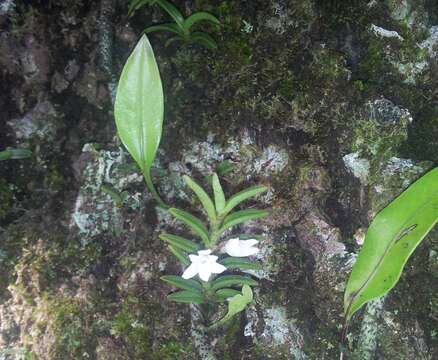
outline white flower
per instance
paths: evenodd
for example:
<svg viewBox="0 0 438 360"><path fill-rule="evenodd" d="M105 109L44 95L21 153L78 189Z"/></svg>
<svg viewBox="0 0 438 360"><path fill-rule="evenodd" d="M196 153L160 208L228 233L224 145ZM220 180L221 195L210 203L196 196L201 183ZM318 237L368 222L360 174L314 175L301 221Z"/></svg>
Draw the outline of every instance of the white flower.
<svg viewBox="0 0 438 360"><path fill-rule="evenodd" d="M253 247L259 243L256 239L241 240L238 238L230 238L225 245L225 252L229 255L233 257L244 257L254 255L258 253L260 249Z"/></svg>
<svg viewBox="0 0 438 360"><path fill-rule="evenodd" d="M189 267L185 270L182 276L185 279L189 279L193 277L198 274L201 280L207 282L212 274L219 274L226 270L226 267L216 262L218 257L214 255L210 255L212 251L210 250L202 250L198 251L198 255L191 254L189 256L191 263Z"/></svg>

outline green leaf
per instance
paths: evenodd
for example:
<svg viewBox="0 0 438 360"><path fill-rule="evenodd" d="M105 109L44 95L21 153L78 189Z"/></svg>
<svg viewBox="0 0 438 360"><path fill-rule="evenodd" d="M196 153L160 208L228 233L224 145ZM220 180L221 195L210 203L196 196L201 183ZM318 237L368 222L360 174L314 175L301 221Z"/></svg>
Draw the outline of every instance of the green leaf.
<svg viewBox="0 0 438 360"><path fill-rule="evenodd" d="M219 233L221 233L229 228L241 223L263 217L268 216L269 212L264 210L250 209L246 209L248 210L243 210L235 212L229 215L225 218L222 226Z"/></svg>
<svg viewBox="0 0 438 360"><path fill-rule="evenodd" d="M241 292L237 290L229 288L223 288L225 289L220 289L217 291L216 291L215 295L218 302L222 302L229 298L230 298L236 295L241 294Z"/></svg>
<svg viewBox="0 0 438 360"><path fill-rule="evenodd" d="M29 158L32 154L33 153L29 150L25 149L6 149L8 150L0 151L0 160L18 159L22 159Z"/></svg>
<svg viewBox="0 0 438 360"><path fill-rule="evenodd" d="M207 21L217 25L220 25L220 21L214 16L208 12L204 12L200 11L202 12L197 12L188 17L184 22L184 29L187 31L191 30L190 29L195 23L203 21Z"/></svg>
<svg viewBox="0 0 438 360"><path fill-rule="evenodd" d="M229 160L224 160L218 165L216 169L216 174L217 172L218 176L223 176L233 171L234 169L234 164Z"/></svg>
<svg viewBox="0 0 438 360"><path fill-rule="evenodd" d="M165 47L167 47L171 44L176 41L184 41L184 37L183 39L180 35L175 35L177 36L174 36L168 39L165 43Z"/></svg>
<svg viewBox="0 0 438 360"><path fill-rule="evenodd" d="M222 213L223 210L225 206L226 201L225 200L225 196L221 185L218 177L216 173L215 172L212 176L212 185L214 194L215 204L216 209L218 214Z"/></svg>
<svg viewBox="0 0 438 360"><path fill-rule="evenodd" d="M189 177L185 175L184 174L183 178L186 183L192 190L197 196L202 204L211 222L217 221L216 220L216 212L215 207L213 202L209 196L203 189L202 187Z"/></svg>
<svg viewBox="0 0 438 360"><path fill-rule="evenodd" d="M194 32L190 34L190 38L191 42L198 43L207 48L212 50L217 48L217 45L213 38L207 34L202 32Z"/></svg>
<svg viewBox="0 0 438 360"><path fill-rule="evenodd" d="M184 251L191 253L195 252L200 249L199 245L189 240L179 236L171 234L164 233L159 235L159 238L164 241L168 243L174 247L176 247Z"/></svg>
<svg viewBox="0 0 438 360"><path fill-rule="evenodd" d="M176 292L171 294L167 296L168 299L177 302L186 303L201 304L205 301L203 295L198 292L195 292L187 290L183 290L183 291Z"/></svg>
<svg viewBox="0 0 438 360"><path fill-rule="evenodd" d="M236 268L244 270L261 270L262 268L260 264L247 259L247 258L232 257L228 257L221 260L220 259L220 263L226 267L228 269L236 269Z"/></svg>
<svg viewBox="0 0 438 360"><path fill-rule="evenodd" d="M132 0L129 5L128 12L128 16L130 16L130 17L141 7L148 4L152 4L156 1L154 0Z"/></svg>
<svg viewBox="0 0 438 360"><path fill-rule="evenodd" d="M170 24L163 24L155 25L148 27L143 31L146 33L150 33L158 31L168 31L174 33L179 34L180 31L176 24L172 23L168 23Z"/></svg>
<svg viewBox="0 0 438 360"><path fill-rule="evenodd" d="M115 188L111 185L107 184L102 184L101 189L101 191L109 195L114 202L118 205L121 205L123 202L124 201L120 192Z"/></svg>
<svg viewBox="0 0 438 360"><path fill-rule="evenodd" d="M369 228L363 245L348 281L344 298L344 312L347 320L366 303L382 296L395 286L409 257L438 220L438 167L425 175L414 183L375 217Z"/></svg>
<svg viewBox="0 0 438 360"><path fill-rule="evenodd" d="M251 289L248 285L244 285L242 289L242 294L238 294L234 296L229 300L228 307L228 311L226 315L221 319L217 322L213 324L210 328L214 328L225 323L231 319L235 315L244 310L253 300L253 294Z"/></svg>
<svg viewBox="0 0 438 360"><path fill-rule="evenodd" d="M188 257L178 248L175 247L171 245L168 246L168 247L171 252L182 264L186 266L190 265L190 261Z"/></svg>
<svg viewBox="0 0 438 360"><path fill-rule="evenodd" d="M202 292L202 287L200 283L192 279L185 279L179 276L171 275L167 275L161 277L162 280L176 287L186 290L203 293Z"/></svg>
<svg viewBox="0 0 438 360"><path fill-rule="evenodd" d="M257 185L244 190L232 196L226 203L225 210L224 208L224 213L228 213L238 205L242 202L252 197L264 192L268 189L266 186L261 185Z"/></svg>
<svg viewBox="0 0 438 360"><path fill-rule="evenodd" d="M208 231L204 224L203 224L201 220L187 212L176 208L172 208L168 210L173 216L183 222L189 227L198 235L199 235L205 244L209 244L209 236Z"/></svg>
<svg viewBox="0 0 438 360"><path fill-rule="evenodd" d="M171 3L166 0L156 0L156 3L158 3L160 7L164 9L172 18L178 26L179 27L184 31L184 20L183 16L179 10Z"/></svg>
<svg viewBox="0 0 438 360"><path fill-rule="evenodd" d="M258 284L257 281L256 281L249 277L238 275L225 275L220 277L219 277L214 280L211 285L211 289L213 290L217 290L223 288L231 286L240 285L249 285L254 286Z"/></svg>
<svg viewBox="0 0 438 360"><path fill-rule="evenodd" d="M143 173L149 189L161 206L165 206L155 189L152 182L150 171L161 139L164 107L163 91L159 72L152 48L147 37L143 35L125 64L119 81L115 103L115 117L118 133L122 142L139 166Z"/></svg>

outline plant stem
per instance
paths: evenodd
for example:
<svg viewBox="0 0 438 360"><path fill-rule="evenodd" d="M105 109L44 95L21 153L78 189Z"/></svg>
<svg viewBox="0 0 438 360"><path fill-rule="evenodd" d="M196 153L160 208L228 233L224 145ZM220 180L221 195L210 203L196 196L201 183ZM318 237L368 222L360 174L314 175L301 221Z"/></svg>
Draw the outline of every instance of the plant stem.
<svg viewBox="0 0 438 360"><path fill-rule="evenodd" d="M152 181L150 171L146 170L143 174L146 182L146 184L153 197L157 202L159 206L166 210L170 207L163 201L155 187Z"/></svg>

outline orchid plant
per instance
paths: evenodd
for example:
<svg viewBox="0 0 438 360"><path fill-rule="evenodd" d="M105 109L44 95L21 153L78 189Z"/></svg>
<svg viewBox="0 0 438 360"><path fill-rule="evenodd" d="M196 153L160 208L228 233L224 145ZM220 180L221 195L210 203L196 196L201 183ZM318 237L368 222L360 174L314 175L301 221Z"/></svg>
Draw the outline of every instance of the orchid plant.
<svg viewBox="0 0 438 360"><path fill-rule="evenodd" d="M128 15L131 16L140 8L146 5L159 5L162 9L168 13L173 20L173 22L149 26L143 31L146 33L150 33L160 31L169 32L174 35L166 41L165 46L168 46L177 41L181 41L187 44L192 44L196 43L209 49L216 49L217 45L214 39L207 33L200 31L194 31L193 28L197 24L201 22L209 23L217 26L220 25L220 21L213 15L207 12L202 11L196 12L186 18L183 15L173 4L166 0L131 0L128 11Z"/></svg>
<svg viewBox="0 0 438 360"><path fill-rule="evenodd" d="M184 270L181 276L171 275L162 276L162 280L181 290L172 293L167 297L172 301L195 304L200 306L207 323L215 304L222 303L228 300L228 312L222 319L212 324L207 324L211 328L222 324L244 309L252 301L253 295L251 287L257 285L257 281L246 275L228 273L232 270L259 270L261 265L247 257L255 255L260 251L256 246L260 240L260 236L249 234L226 236L230 229L244 222L267 216L269 211L253 209L240 210L232 212L234 208L246 200L268 190L265 186L258 185L246 189L226 199L217 174L213 174L211 180L213 189L214 201L201 186L188 176L184 176L185 182L198 197L207 215L209 224L207 227L202 220L183 210L170 207L169 212L177 219L184 223L201 241L190 240L177 235L165 233L161 234L160 238L167 243L170 251L176 256L183 266Z"/></svg>

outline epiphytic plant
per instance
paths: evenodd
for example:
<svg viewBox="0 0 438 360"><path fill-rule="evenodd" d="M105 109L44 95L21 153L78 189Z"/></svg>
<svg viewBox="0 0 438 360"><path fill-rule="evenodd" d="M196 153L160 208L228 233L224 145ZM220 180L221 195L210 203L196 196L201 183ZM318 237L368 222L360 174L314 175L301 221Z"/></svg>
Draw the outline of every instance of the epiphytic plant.
<svg viewBox="0 0 438 360"><path fill-rule="evenodd" d="M32 154L33 153L29 150L25 149L15 149L11 148L6 150L0 151L0 160L19 159L29 158Z"/></svg>
<svg viewBox="0 0 438 360"><path fill-rule="evenodd" d="M354 265L346 288L344 302L346 324L355 312L368 302L384 295L392 289L396 284L408 259L415 249L438 221L438 167L420 178L378 214L372 222L367 232L364 244Z"/></svg>
<svg viewBox="0 0 438 360"><path fill-rule="evenodd" d="M208 324L211 328L222 324L241 311L252 301L252 292L251 287L258 283L249 276L232 274L218 275L236 269L247 270L251 269L255 270L260 268L259 264L246 258L259 252L256 246L260 237L254 234L238 235L222 240L222 236L226 231L243 222L267 216L269 214L266 210L249 209L232 212L235 207L244 201L267 190L266 186L254 186L240 192L226 200L223 190L217 175L213 173L212 182L214 202L204 189L188 176L184 176L185 182L198 197L208 217L209 227L205 225L203 221L188 212L174 208L168 210L177 219L184 223L201 241L190 240L180 236L164 233L160 235L161 239L167 243L169 249L178 259L185 268L182 276L168 275L161 279L182 290L174 292L167 297L171 300L179 302L196 304L201 306L207 323L215 304L228 300L228 312L222 319L213 324ZM230 256L222 256L221 253L225 253Z"/></svg>
<svg viewBox="0 0 438 360"><path fill-rule="evenodd" d="M174 5L166 0L132 0L129 7L128 15L132 16L141 6L157 4L170 15L174 22L155 25L153 25L145 29L146 34L158 31L165 31L175 34L166 41L165 46L167 46L176 41L182 41L189 44L193 43L197 43L209 49L215 49L217 46L213 38L207 33L200 31L193 31L193 27L200 22L207 22L216 25L221 25L218 19L210 13L201 11L193 14L186 18L182 14Z"/></svg>
<svg viewBox="0 0 438 360"><path fill-rule="evenodd" d="M147 37L143 35L125 64L119 81L115 103L115 118L119 137L142 171L147 185L158 204L163 207L167 207L155 188L152 181L151 170L161 138L164 113L164 99L162 85L158 67L150 44Z"/></svg>

